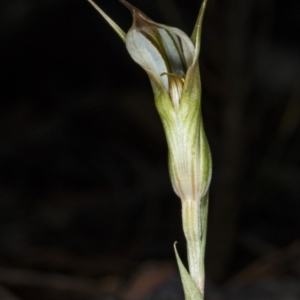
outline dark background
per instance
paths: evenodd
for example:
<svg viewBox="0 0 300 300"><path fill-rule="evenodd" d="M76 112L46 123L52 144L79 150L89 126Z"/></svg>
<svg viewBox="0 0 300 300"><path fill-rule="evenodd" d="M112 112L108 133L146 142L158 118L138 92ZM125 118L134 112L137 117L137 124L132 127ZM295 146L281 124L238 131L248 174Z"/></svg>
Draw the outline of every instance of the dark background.
<svg viewBox="0 0 300 300"><path fill-rule="evenodd" d="M161 124L155 109L149 80L143 70L131 60L123 43L90 4L83 0L2 0L0 4L0 97L1 101L0 150L0 299L102 299L107 294L127 299L142 299L146 296L126 296L124 292L146 262L155 262L155 266L174 265L173 241L177 241L181 256L185 256L185 243L181 227L180 202L173 192L169 180L167 166L167 148ZM208 299L285 299L289 294L300 300L300 217L300 155L300 84L300 38L300 1L209 0L204 22L200 63L203 89L202 103L204 122L212 152L214 165L211 192L207 255ZM201 1L159 0L135 0L132 4L136 5L156 21L178 27L191 34ZM126 31L131 27L131 14L117 1L99 1L97 3ZM99 282L99 289L78 289L80 285L95 279ZM64 282L64 288L52 282ZM170 274L177 276L175 268Z"/></svg>

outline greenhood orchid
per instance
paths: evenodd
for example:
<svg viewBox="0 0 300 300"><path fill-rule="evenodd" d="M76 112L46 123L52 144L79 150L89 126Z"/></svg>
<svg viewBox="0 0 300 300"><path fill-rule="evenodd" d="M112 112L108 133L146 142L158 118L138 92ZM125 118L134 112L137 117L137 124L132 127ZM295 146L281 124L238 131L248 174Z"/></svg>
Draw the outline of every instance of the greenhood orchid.
<svg viewBox="0 0 300 300"><path fill-rule="evenodd" d="M207 0L203 1L191 39L185 33L179 29L154 22L141 11L124 0L119 0L131 11L133 18L133 23L127 34L95 4L92 0L88 0L112 27L125 43L128 51L133 60L141 66L148 74L154 94L155 104L163 124L169 149L169 168L171 180L174 190L182 202L182 211L183 229L187 240L189 273L182 264L175 247L176 256L183 283L186 300L199 300L204 298L204 256L206 236L206 225L208 201L208 190L211 178L211 156L203 125L200 106L201 102L201 88L199 66L200 43L202 22Z"/></svg>

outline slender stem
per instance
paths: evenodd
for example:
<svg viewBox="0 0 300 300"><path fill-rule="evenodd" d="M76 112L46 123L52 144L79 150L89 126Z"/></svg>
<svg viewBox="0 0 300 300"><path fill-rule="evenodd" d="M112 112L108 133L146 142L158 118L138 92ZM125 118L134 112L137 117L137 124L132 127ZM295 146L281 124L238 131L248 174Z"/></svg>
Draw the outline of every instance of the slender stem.
<svg viewBox="0 0 300 300"><path fill-rule="evenodd" d="M206 228L206 220L207 216L201 216L202 213L206 214L207 201L204 201L204 207L201 202L193 200L183 200L182 203L182 214L183 228L187 243L188 261L190 274L193 279L201 292L204 296L205 271L204 273L204 252L205 248ZM203 211L202 207L206 208Z"/></svg>

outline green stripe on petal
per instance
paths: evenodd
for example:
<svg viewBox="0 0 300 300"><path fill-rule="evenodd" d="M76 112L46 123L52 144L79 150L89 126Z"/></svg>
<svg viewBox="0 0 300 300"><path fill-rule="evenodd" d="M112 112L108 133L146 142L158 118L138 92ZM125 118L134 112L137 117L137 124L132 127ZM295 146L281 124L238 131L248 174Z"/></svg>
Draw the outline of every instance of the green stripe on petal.
<svg viewBox="0 0 300 300"><path fill-rule="evenodd" d="M145 69L151 71L160 77L160 74L168 72L168 69L165 60L161 53L156 46L139 31L135 29L129 31L126 37L126 45L127 49L133 60ZM162 78L162 82L166 89L169 89L168 77Z"/></svg>
<svg viewBox="0 0 300 300"><path fill-rule="evenodd" d="M178 108L181 96L184 79L188 70L193 63L195 58L195 48L189 37L182 31L176 28L156 23L147 17L144 13L122 0L121 2L125 4L132 12L133 16L133 24L126 37L126 47L133 60L146 70L150 74L154 74L159 77L167 91L175 108ZM160 76L163 74L173 74L177 77L164 76Z"/></svg>

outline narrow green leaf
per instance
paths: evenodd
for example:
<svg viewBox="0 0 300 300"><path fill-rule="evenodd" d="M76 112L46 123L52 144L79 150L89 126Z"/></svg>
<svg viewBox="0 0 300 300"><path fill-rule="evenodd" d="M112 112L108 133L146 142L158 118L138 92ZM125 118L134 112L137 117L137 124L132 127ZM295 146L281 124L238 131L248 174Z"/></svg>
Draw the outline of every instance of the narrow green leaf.
<svg viewBox="0 0 300 300"><path fill-rule="evenodd" d="M120 37L125 43L126 36L126 33L108 16L96 3L91 0L87 0L103 17L115 31Z"/></svg>
<svg viewBox="0 0 300 300"><path fill-rule="evenodd" d="M204 300L204 299L194 280L193 280L183 264L180 258L176 248L176 244L175 242L174 247L175 253L178 266L184 291L185 299L186 300Z"/></svg>

